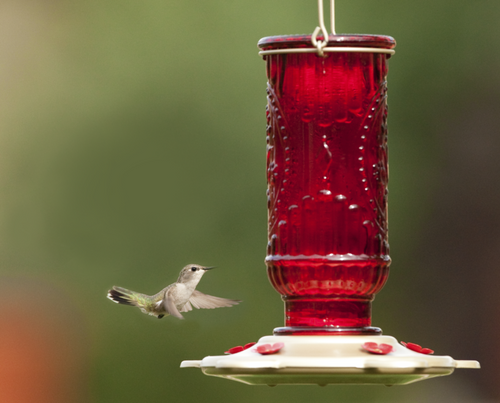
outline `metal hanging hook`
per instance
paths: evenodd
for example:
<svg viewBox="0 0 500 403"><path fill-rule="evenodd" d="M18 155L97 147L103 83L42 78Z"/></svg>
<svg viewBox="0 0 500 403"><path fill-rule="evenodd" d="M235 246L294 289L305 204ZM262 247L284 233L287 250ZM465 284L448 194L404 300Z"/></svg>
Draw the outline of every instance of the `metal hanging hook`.
<svg viewBox="0 0 500 403"><path fill-rule="evenodd" d="M318 56L324 56L324 52L323 49L327 46L328 42L329 35L324 22L324 13L323 0L318 0L318 10L319 26L315 28L311 38L312 44L317 48ZM330 0L330 18L331 30L334 35L336 34L335 29L335 23L334 0ZM323 41L316 40L320 30L323 35Z"/></svg>
<svg viewBox="0 0 500 403"><path fill-rule="evenodd" d="M323 0L318 0L318 12L319 26L315 28L314 32L311 36L311 40L313 48L309 47L291 48L288 47L262 50L258 53L262 56L277 54L298 53L315 53L321 57L325 57L325 53L338 52L374 53L380 53L389 55L393 55L395 52L392 48L351 46L334 46L328 47L329 35L324 23ZM334 0L330 0L330 25L332 34L336 36L335 23L335 12L334 8L335 2ZM322 32L323 40L318 40L318 35Z"/></svg>
<svg viewBox="0 0 500 403"><path fill-rule="evenodd" d="M330 2L330 21L331 31L333 35L336 35L335 24L335 2L336 1L332 0Z"/></svg>

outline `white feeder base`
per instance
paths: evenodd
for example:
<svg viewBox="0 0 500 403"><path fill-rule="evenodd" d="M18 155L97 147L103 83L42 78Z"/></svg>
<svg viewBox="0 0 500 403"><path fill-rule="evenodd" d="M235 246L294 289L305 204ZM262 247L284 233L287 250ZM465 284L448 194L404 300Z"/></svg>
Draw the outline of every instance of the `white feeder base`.
<svg viewBox="0 0 500 403"><path fill-rule="evenodd" d="M389 386L407 384L435 377L449 375L457 368L480 368L479 362L470 360L455 360L448 356L427 355L415 352L399 344L393 336L264 336L251 348L235 354L220 356L209 356L197 361L182 361L181 368L193 367L199 368L207 375L220 377L253 385L304 384L314 384L322 386L329 384L381 384ZM393 351L386 355L371 354L361 347L366 342L384 343L393 346ZM262 355L256 352L256 346L284 342L284 347L277 353L269 355Z"/></svg>

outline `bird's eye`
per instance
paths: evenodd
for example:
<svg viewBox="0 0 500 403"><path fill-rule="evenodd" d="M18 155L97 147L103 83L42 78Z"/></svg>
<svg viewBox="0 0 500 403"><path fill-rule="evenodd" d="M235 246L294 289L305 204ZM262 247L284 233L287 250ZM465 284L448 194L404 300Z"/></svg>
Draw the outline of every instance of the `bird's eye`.
<svg viewBox="0 0 500 403"><path fill-rule="evenodd" d="M197 269L194 265L191 269L193 272L197 270Z"/></svg>

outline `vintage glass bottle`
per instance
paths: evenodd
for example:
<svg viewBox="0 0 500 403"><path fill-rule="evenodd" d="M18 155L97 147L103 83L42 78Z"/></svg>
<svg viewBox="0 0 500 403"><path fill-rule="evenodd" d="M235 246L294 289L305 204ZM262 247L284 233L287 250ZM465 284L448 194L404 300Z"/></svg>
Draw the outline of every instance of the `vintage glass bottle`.
<svg viewBox="0 0 500 403"><path fill-rule="evenodd" d="M266 260L269 280L285 301L285 327L275 329L275 334L378 334L380 329L371 327L371 302L387 280L390 262L388 236L387 198L388 170L387 137L387 61L391 55L376 50L394 48L395 42L391 37L370 35L330 35L327 47L341 48L321 56L316 53L299 53L294 50L312 47L310 35L262 38L259 42L261 50L280 50L286 53L264 54L268 79L267 106L268 247Z"/></svg>

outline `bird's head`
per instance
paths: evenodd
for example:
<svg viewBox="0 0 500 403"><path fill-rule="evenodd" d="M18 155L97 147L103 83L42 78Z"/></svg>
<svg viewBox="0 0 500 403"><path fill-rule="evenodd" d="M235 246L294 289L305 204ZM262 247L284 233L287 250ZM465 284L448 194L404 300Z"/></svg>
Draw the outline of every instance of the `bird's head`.
<svg viewBox="0 0 500 403"><path fill-rule="evenodd" d="M179 277L177 281L179 283L196 282L200 281L201 278L205 272L214 268L215 267L207 267L195 264L189 264L182 269L180 273Z"/></svg>

